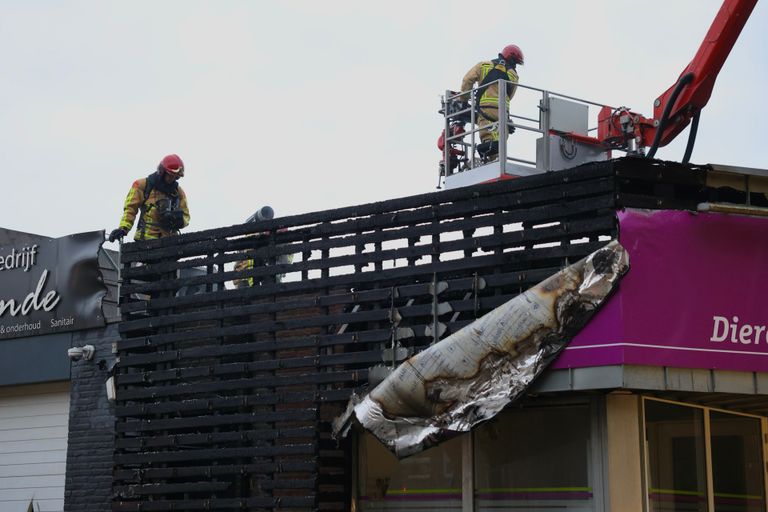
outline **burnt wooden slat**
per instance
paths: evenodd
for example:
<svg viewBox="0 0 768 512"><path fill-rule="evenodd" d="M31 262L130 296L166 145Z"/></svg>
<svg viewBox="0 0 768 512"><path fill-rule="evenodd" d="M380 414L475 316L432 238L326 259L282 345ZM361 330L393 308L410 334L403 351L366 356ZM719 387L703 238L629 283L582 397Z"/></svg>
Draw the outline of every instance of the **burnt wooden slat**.
<svg viewBox="0 0 768 512"><path fill-rule="evenodd" d="M304 299L256 304L244 306L242 305L227 307L215 310L206 310L198 312L184 314L166 315L160 318L149 318L120 322L120 332L125 333L135 330L151 328L180 323L224 318L232 316L237 316L284 312L289 310L352 304L386 300L390 298L390 292L387 288L377 290L366 290L355 293L334 294Z"/></svg>
<svg viewBox="0 0 768 512"><path fill-rule="evenodd" d="M367 322L381 320L386 313L378 310L376 311L363 311L355 313L338 314L321 318L301 318L293 320L280 320L260 323L257 327L259 331L288 330L353 322ZM195 322L210 320L218 320L234 316L254 315L251 307L245 307L193 313L164 316L156 320L156 324L149 327L158 327L180 323ZM127 322L125 326L121 326L121 332L126 333L137 329Z"/></svg>
<svg viewBox="0 0 768 512"><path fill-rule="evenodd" d="M563 172L293 216L126 245L122 255L121 324L115 380L117 395L113 510L348 510L351 486L350 441L338 442L330 437L330 423L353 393L365 392L371 367L392 365L383 352L394 341L414 354L434 341L430 331L436 322L446 327L444 337L568 264L592 252L617 235L616 200L620 186L616 162L605 162ZM645 194L648 186L660 186L628 167L622 181L627 193ZM248 257L263 262L246 271L232 271L232 263ZM233 279L253 278L256 286L234 289ZM278 263L279 256L295 255L291 263Z"/></svg>
<svg viewBox="0 0 768 512"><path fill-rule="evenodd" d="M169 447L181 447L205 444L215 444L245 442L264 440L289 439L303 437L312 437L315 431L314 427L296 427L294 428L285 428L278 431L272 430L240 430L232 432L217 432L188 434L160 435L154 434L141 437L135 437L119 439L116 443L117 448L123 450L143 450L148 448Z"/></svg>
<svg viewBox="0 0 768 512"><path fill-rule="evenodd" d="M156 344L149 338L136 338L128 339L118 342L118 350L126 354L128 365L175 361L187 358L194 358L267 352L279 349L294 349L363 343L372 343L386 340L390 334L389 330L372 330L360 333L322 334L281 338L279 341L259 341L222 345L213 342L192 348L170 351L160 348L164 342L168 343L167 338L155 338ZM219 329L219 335L233 337L259 332L247 325L237 325ZM131 352L131 349L138 349L144 347L155 348L156 352L142 353ZM194 339L212 340L215 333L210 331L209 335ZM190 338L181 337L172 341L183 341Z"/></svg>
<svg viewBox="0 0 768 512"><path fill-rule="evenodd" d="M138 432L195 428L201 427L220 426L236 424L241 425L282 421L293 421L310 420L314 418L315 409L311 408L303 409L298 408L285 410L268 412L262 411L240 414L222 414L176 418L119 422L116 427L116 432Z"/></svg>
<svg viewBox="0 0 768 512"><path fill-rule="evenodd" d="M284 497L258 497L230 499L221 498L199 499L195 500L189 499L185 500L171 499L159 501L113 501L112 510L116 512L174 511L199 510L238 510L271 509L277 510L304 509L314 506L315 500L314 496L286 496Z"/></svg>
<svg viewBox="0 0 768 512"><path fill-rule="evenodd" d="M617 204L626 207L649 209L674 209L695 211L700 201L695 199L681 199L677 197L663 197L650 193L645 195L625 192L619 192L617 195Z"/></svg>
<svg viewBox="0 0 768 512"><path fill-rule="evenodd" d="M172 279L154 280L125 286L124 294L139 293L177 289L184 286L225 282L244 277L261 277L295 271L328 269L358 264L365 265L393 259L423 256L429 254L429 246L416 246L373 252L311 260L299 263L273 265L246 271L226 271L203 276ZM568 203L546 205L528 210L524 210L524 214L517 215L510 213L487 217L487 219L507 219L502 222L477 224L476 228L495 225L522 222L557 220L587 211L594 211L596 206L608 207L613 204L613 191L608 195L601 195ZM478 244L478 248L490 248L507 243L514 243L517 237L524 237L519 241L526 242L525 236L536 236L537 230L530 230L514 235L506 234L499 236L479 237L451 242L441 242L444 251L450 252L464 249L466 243ZM407 231L401 237L416 236ZM352 242L347 242L340 247L348 246ZM448 228L441 232L451 232ZM426 229L417 227L412 230Z"/></svg>
<svg viewBox="0 0 768 512"><path fill-rule="evenodd" d="M118 381L119 385L137 384L150 382L155 383L180 379L187 379L211 377L216 378L216 382L221 382L223 376L233 376L269 370L277 370L319 368L330 366L382 362L381 349L377 350L357 351L353 352L293 358L281 358L277 360L267 360L244 363L235 363L209 366L204 368L178 368L167 370L160 370L124 375ZM418 307L424 310L421 315L427 314L429 305Z"/></svg>
<svg viewBox="0 0 768 512"><path fill-rule="evenodd" d="M230 482L193 482L173 484L151 484L141 485L115 486L114 490L119 496L124 498L172 493L189 492L219 492L225 490L232 485Z"/></svg>
<svg viewBox="0 0 768 512"><path fill-rule="evenodd" d="M690 164L681 164L676 162L656 161L650 161L644 158L630 157L617 162L614 166L615 176L629 181L651 181L693 187L703 187L706 183L707 168Z"/></svg>
<svg viewBox="0 0 768 512"><path fill-rule="evenodd" d="M235 408L251 407L269 404L311 402L319 399L317 391L297 391L281 393L264 393L207 399L200 399L177 401L167 401L147 404L127 405L119 405L115 407L115 413L117 417L153 415L157 414L215 410L220 411Z"/></svg>
<svg viewBox="0 0 768 512"><path fill-rule="evenodd" d="M586 182L614 175L613 162L599 162L570 170L527 177L523 179L509 180L446 191L436 192L364 205L360 205L298 215L210 230L185 234L176 237L130 243L122 251L127 255L136 253L151 252L157 259L168 256L175 257L173 253L167 254L161 249L182 244L201 243L205 244L222 238L245 235L283 228L292 225L299 226L331 222L337 219L368 216L386 213L393 210L409 209L430 204L457 201L468 198L474 198L479 202L490 196L497 194L512 194L518 191L524 191L555 186L562 183Z"/></svg>
<svg viewBox="0 0 768 512"><path fill-rule="evenodd" d="M241 474L274 474L282 471L290 473L309 473L317 468L315 463L307 461L292 460L280 463L272 463L262 462L242 465L224 464L212 466L178 466L163 468L148 467L141 469L116 469L114 476L116 482L140 482L163 479L196 478L201 476L218 477Z"/></svg>
<svg viewBox="0 0 768 512"><path fill-rule="evenodd" d="M391 280L390 285L404 284L407 279L421 278L435 273L448 274L464 272L479 268L492 268L498 266L502 267L515 264L523 268L527 265L534 264L538 261L587 255L590 247L594 250L598 245L585 245L585 247L573 247L569 245L557 247L538 248L533 250L482 255L470 258L464 258L385 270L374 270L360 273L364 278L363 283L368 282ZM332 287L352 286L360 282L360 276L353 274L332 276L325 279L311 279L306 281L283 283L254 287L250 296L254 298L276 293L283 294L298 294L315 292L325 284ZM227 292L214 292L208 297L201 296L151 300L146 305L147 310L168 308L173 305L177 307L193 303L198 304L215 303L219 297L213 297L218 293L225 297Z"/></svg>
<svg viewBox="0 0 768 512"><path fill-rule="evenodd" d="M115 408L115 417L138 417L155 416L160 414L177 413L189 413L215 410L220 411L225 411L232 408L262 405L261 395L255 394L229 398L218 398L207 400L188 400L121 405ZM345 402L349 397L354 389L330 389L306 392L296 392L301 396L292 402L295 403L315 401L316 402ZM293 433L293 429L285 429L277 433L271 434L259 431L259 435L278 437L285 437ZM126 438L125 441L132 446L134 440L140 440L140 438Z"/></svg>
<svg viewBox="0 0 768 512"><path fill-rule="evenodd" d="M355 244L379 243L403 238L427 236L448 231L474 229L489 225L505 224L523 221L535 222L554 204L568 200L573 203L580 199L612 193L614 185L613 180L607 178L596 182L565 187L561 189L546 189L545 193L521 192L518 197L498 197L495 202L485 200L480 210L475 199L460 209L456 203L450 205L451 211L437 212L432 208L423 209L421 216L412 211L376 221L368 219L363 225L358 221L345 224L334 223L323 229L331 232L313 233L333 237L306 241L306 233L288 231L276 234L271 241L257 238L218 242L220 247L204 245L206 252L226 249L227 252L204 257L187 257L179 261L175 260L126 268L125 278L138 278L156 275L179 269L237 261L249 257L259 257L263 258L302 251L314 251ZM428 221L443 220L438 224L417 224ZM374 230L385 226L387 230ZM180 254L176 257L189 256L185 254ZM575 206L571 214L577 213ZM513 205L514 209L506 212Z"/></svg>
<svg viewBox="0 0 768 512"><path fill-rule="evenodd" d="M118 342L118 350L124 352L132 349L151 348L159 350L163 345L182 341L203 340L211 340L218 336L234 337L262 332L248 324L215 328L206 328L191 332L158 335L124 339ZM315 334L308 336L288 337L281 339L279 343L274 341L266 341L254 342L250 348L256 351L270 351L282 347L289 348L297 348L355 343L359 341L380 341L388 336L390 332L372 331L360 333L348 333L337 335L327 335ZM216 354L205 353L206 350L219 350L223 352L236 353L241 350L250 351L248 346L238 344L228 346L227 348L199 347L195 349L200 351L197 357L204 357Z"/></svg>
<svg viewBox="0 0 768 512"><path fill-rule="evenodd" d="M293 374L274 376L267 375L248 379L237 379L199 384L185 384L169 386L158 386L138 387L122 390L119 398L120 402L143 399L154 399L162 397L179 396L187 396L205 393L214 393L237 390L250 390L271 385L279 385L286 386L304 384L339 383L364 381L367 377L367 370L327 372L306 374Z"/></svg>
<svg viewBox="0 0 768 512"><path fill-rule="evenodd" d="M311 444L287 444L275 446L246 448L245 447L188 450L147 452L141 453L119 453L115 455L115 464L122 464L151 463L158 462L186 462L194 460L208 460L213 459L220 460L241 457L263 457L271 455L307 455L315 453L315 446Z"/></svg>

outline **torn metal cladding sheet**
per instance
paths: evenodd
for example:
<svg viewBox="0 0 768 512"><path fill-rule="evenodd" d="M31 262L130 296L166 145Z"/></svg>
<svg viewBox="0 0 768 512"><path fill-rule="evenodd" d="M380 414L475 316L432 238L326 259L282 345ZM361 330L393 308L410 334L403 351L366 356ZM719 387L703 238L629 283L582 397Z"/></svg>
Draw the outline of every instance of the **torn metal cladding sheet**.
<svg viewBox="0 0 768 512"><path fill-rule="evenodd" d="M485 315L471 324L402 363L382 382L362 398L353 396L346 411L334 421L334 435L344 436L355 421L372 433L400 459L433 446L459 432L467 432L479 423L491 418L520 396L580 329L585 325L610 294L629 267L628 254L617 241L613 241L582 260L566 268Z"/></svg>

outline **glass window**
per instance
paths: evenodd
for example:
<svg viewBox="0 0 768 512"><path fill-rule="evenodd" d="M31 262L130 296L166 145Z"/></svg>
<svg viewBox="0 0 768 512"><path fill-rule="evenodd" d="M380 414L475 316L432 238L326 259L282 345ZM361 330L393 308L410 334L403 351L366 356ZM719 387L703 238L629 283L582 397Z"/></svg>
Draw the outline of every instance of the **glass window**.
<svg viewBox="0 0 768 512"><path fill-rule="evenodd" d="M756 512L765 510L765 502L760 419L712 411L710 415L710 427L712 458L714 498L716 512Z"/></svg>
<svg viewBox="0 0 768 512"><path fill-rule="evenodd" d="M527 408L508 411L476 429L474 436L475 511L502 511L557 508L564 509L594 510L593 495L589 477L590 443L590 410L588 405L541 408Z"/></svg>
<svg viewBox="0 0 768 512"><path fill-rule="evenodd" d="M707 511L707 502L705 464L706 459L703 414L701 409L649 400L645 400L645 415L649 473L649 483L648 494L651 511Z"/></svg>
<svg viewBox="0 0 768 512"><path fill-rule="evenodd" d="M367 433L360 438L360 467L359 498L360 510L367 511L396 510L401 511L461 511L462 503L462 475L461 470L462 438L458 437L400 461L373 436Z"/></svg>

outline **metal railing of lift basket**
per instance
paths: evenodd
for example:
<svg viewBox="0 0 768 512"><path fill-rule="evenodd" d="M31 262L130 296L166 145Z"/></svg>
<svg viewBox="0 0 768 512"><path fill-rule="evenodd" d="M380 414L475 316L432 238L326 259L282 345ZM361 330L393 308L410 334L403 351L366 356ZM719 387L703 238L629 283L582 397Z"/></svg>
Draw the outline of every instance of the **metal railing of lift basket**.
<svg viewBox="0 0 768 512"><path fill-rule="evenodd" d="M539 92L541 96L538 105L539 115L537 119L509 112L505 95L499 94L498 103L498 121L482 127L477 126L477 109L474 103L477 99L479 87L474 87L470 90L458 92L447 90L443 98L444 130L443 165L440 172L441 180L451 172L450 162L452 145L462 145L468 158L467 164L469 170L477 166L477 134L482 130L498 129L499 135L498 159L501 167L501 174L507 171L507 162L513 162L546 172L551 171L550 156L550 139L547 135L551 130L550 107L550 98L557 97L601 108L607 107L616 112L622 109L591 101L523 84L500 79L496 82L499 91L503 91L508 83L515 87ZM510 122L516 129L538 133L544 137L544 149L541 162L514 157L508 154L507 145ZM470 130L455 135L451 134L451 125L456 119L465 118L469 114ZM450 106L465 105L467 106L454 111ZM588 133L597 130L597 126L588 129ZM468 135L471 142L463 142Z"/></svg>

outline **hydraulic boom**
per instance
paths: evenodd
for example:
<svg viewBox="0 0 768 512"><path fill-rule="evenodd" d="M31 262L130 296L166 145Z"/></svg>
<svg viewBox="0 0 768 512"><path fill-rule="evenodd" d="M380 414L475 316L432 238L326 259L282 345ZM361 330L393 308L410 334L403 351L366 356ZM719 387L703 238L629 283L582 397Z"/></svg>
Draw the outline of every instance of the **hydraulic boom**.
<svg viewBox="0 0 768 512"><path fill-rule="evenodd" d="M650 147L647 157L653 157L658 147L664 146L670 142L693 120L684 162L688 160L692 149L700 112L709 100L716 78L758 0L725 0L693 59L680 75L677 81L655 100L652 120L625 108L614 111L607 107L603 108L598 115L598 139L608 147L643 153L643 148Z"/></svg>

